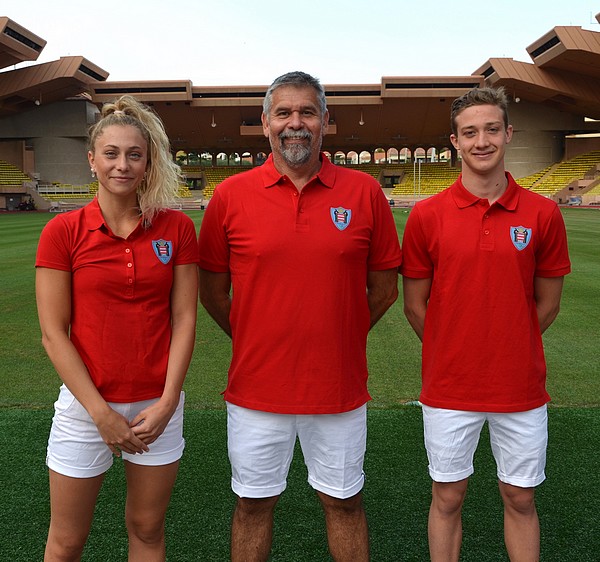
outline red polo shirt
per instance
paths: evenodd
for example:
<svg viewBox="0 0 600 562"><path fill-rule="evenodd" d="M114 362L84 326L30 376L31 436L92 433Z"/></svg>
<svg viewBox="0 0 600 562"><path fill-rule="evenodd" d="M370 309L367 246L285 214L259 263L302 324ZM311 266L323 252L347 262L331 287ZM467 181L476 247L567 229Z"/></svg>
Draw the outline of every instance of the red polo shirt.
<svg viewBox="0 0 600 562"><path fill-rule="evenodd" d="M524 411L540 406L550 400L545 388L546 368L534 297L534 277L561 277L570 272L566 233L561 213L555 202L521 188L508 173L509 186L502 197L490 206L486 199L479 199L464 188L460 177L452 186L441 193L417 204L411 212L404 232L402 275L412 278L433 278L426 316L423 344L422 384L421 401L428 406L452 409L501 412Z"/></svg>
<svg viewBox="0 0 600 562"><path fill-rule="evenodd" d="M356 408L368 401L366 343L370 320L366 294L367 271L397 268L401 262L401 254L393 217L379 184L366 174L335 166L325 157L318 175L299 192L288 178L278 173L270 157L264 165L226 180L217 188L204 217L199 238L200 267L210 271L231 273L233 292L231 315L233 353L225 396L226 401L248 408L281 413L300 414L338 413Z"/></svg>
<svg viewBox="0 0 600 562"><path fill-rule="evenodd" d="M195 263L197 259L196 233L192 220L181 212L169 210L158 214L150 228L145 230L140 223L127 239L114 236L104 221L98 202L94 201L81 209L58 215L47 224L41 235L37 253L36 266L72 272L72 302L70 336L104 400L116 402L133 402L161 396L166 376L171 334L171 317L170 298L175 265Z"/></svg>

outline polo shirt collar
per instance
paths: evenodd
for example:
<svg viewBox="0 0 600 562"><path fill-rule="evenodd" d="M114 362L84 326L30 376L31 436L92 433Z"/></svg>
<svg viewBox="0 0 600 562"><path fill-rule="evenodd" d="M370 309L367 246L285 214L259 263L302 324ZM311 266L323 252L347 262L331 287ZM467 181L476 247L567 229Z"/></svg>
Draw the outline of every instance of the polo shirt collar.
<svg viewBox="0 0 600 562"><path fill-rule="evenodd" d="M106 224L100 208L97 197L95 197L89 204L85 206L83 210L87 227L90 230L98 230L104 226L108 228Z"/></svg>
<svg viewBox="0 0 600 562"><path fill-rule="evenodd" d="M83 208L83 211L87 228L91 231L99 230L103 228L108 232L111 233L111 231L105 220L100 207L96 196L92 201ZM134 232L141 226L141 220L134 230Z"/></svg>
<svg viewBox="0 0 600 562"><path fill-rule="evenodd" d="M459 208L464 208L476 204L480 199L465 188L462 182L462 173L450 188L452 197ZM517 205L519 198L519 187L509 172L505 172L508 183L507 187L504 193L495 203L503 207L508 211L512 211L516 210Z"/></svg>
<svg viewBox="0 0 600 562"><path fill-rule="evenodd" d="M336 168L329 160L325 154L320 153L321 167L316 176L318 178L322 185L328 188L332 188L335 182ZM275 186L284 176L275 168L272 153L271 153L261 168L264 186L266 188Z"/></svg>
<svg viewBox="0 0 600 562"><path fill-rule="evenodd" d="M322 184L326 187L332 189L334 185L337 171L335 165L331 163L328 157L323 153L321 153L321 160L322 164L320 170L317 175Z"/></svg>
<svg viewBox="0 0 600 562"><path fill-rule="evenodd" d="M508 182L507 188L502 196L496 203L504 207L508 211L515 211L518 203L520 191L520 187L515 181L509 172L505 172Z"/></svg>

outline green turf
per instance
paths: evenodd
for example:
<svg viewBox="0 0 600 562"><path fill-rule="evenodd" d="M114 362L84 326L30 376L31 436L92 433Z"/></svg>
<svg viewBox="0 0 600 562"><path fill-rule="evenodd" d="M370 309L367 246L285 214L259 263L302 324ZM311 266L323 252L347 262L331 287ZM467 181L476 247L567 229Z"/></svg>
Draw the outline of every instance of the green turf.
<svg viewBox="0 0 600 562"><path fill-rule="evenodd" d="M365 493L365 504L370 524L372 560L378 562L427 560L426 526L430 484L422 442L420 411L416 406L396 409L370 411ZM596 490L597 470L597 437L600 433L600 418L596 409L555 408L550 411L550 441L546 482L537 490L542 536L542 560L549 562L593 562L600 551L599 499ZM167 519L168 560L177 561L227 561L229 525L234 498L229 486L229 471L226 452L225 415L224 410L189 410L186 414L186 449ZM44 463L45 438L51 417L50 410L2 409L0 415L3 462L1 474L0 559L13 562L41 560L49 517L47 479ZM272 561L299 562L328 560L322 515L316 498L306 482L306 472L298 450L290 474L289 485L277 508ZM501 508L487 436L485 432L475 460L476 472L472 478L464 510L463 562L507 561L502 540ZM124 476L121 462L117 460L108 474L98 502L92 530L83 560L98 562L125 560L127 543L122 521L124 494Z"/></svg>
<svg viewBox="0 0 600 562"><path fill-rule="evenodd" d="M553 399L550 415L549 480L537 492L542 529L542 561L597 561L600 547L597 446L600 433L600 382L597 354L600 309L598 303L600 212L596 210L564 209L574 272L566 278L562 310L557 320L544 336L549 368L548 386ZM40 345L34 295L34 255L41 227L54 215L43 213L0 214L1 314L0 381L0 445L3 451L0 479L0 561L41 560L48 521L48 496L44 449L59 381ZM370 404L365 496L374 561L427 561L426 523L430 484L426 468L419 409L403 405L419 396L419 343L402 315L402 302L397 302L369 335L370 389L374 399ZM227 560L230 516L234 499L229 487L229 470L225 446L225 423L222 398L230 352L230 342L200 308L198 315L198 342L186 384L187 402L185 429L187 446L167 521L169 561ZM322 515L316 499L308 486L300 455L295 456L288 488L278 507L272 561L328 561ZM507 560L502 541L501 507L485 435L476 458L476 469L465 506L463 560L469 562ZM126 538L122 522L124 487L121 463L117 462L108 474L98 505L84 561L126 560ZM408 214L400 209L393 210L400 234ZM190 212L198 226L203 213Z"/></svg>

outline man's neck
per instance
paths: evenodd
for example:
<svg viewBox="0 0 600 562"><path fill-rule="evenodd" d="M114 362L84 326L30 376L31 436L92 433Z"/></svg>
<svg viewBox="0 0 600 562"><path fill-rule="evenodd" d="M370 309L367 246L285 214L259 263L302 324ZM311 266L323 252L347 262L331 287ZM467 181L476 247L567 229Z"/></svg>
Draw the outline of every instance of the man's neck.
<svg viewBox="0 0 600 562"><path fill-rule="evenodd" d="M499 199L503 195L507 188L508 184L508 179L504 171L500 171L489 175L481 175L467 171L462 173L462 182L464 187L472 194L482 199L487 199L490 205Z"/></svg>
<svg viewBox="0 0 600 562"><path fill-rule="evenodd" d="M318 155L315 159L313 158L307 163L297 167L291 166L281 159L274 159L274 165L278 172L288 177L295 186L299 192L316 176L320 169L322 164Z"/></svg>

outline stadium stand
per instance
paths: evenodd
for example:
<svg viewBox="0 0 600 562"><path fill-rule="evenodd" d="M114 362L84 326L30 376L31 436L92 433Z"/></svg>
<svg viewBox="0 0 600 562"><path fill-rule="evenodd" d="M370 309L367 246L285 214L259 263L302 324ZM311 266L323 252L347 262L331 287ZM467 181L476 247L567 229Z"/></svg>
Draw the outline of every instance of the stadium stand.
<svg viewBox="0 0 600 562"><path fill-rule="evenodd" d="M381 182L381 175L384 170L389 170L397 166L388 166L384 164L347 164L343 167L359 170L372 176L377 180Z"/></svg>
<svg viewBox="0 0 600 562"><path fill-rule="evenodd" d="M592 180L600 176L600 151L590 151L565 161L547 167L533 174L517 179L518 183L528 189L546 196L555 196L570 186L573 182L587 178ZM459 168L449 167L447 163L422 163L420 170L420 178L414 174L414 168L412 164L403 164L404 175L401 182L395 185L390 195L399 197L428 196L437 193L455 181L460 172Z"/></svg>
<svg viewBox="0 0 600 562"><path fill-rule="evenodd" d="M518 178L518 184L525 188L529 189L535 184L553 168L555 167L555 165L551 165L539 171L529 175Z"/></svg>
<svg viewBox="0 0 600 562"><path fill-rule="evenodd" d="M404 173L401 183L395 184L390 194L393 197L398 197L413 198L415 195L420 196L429 196L439 192L453 183L461 172L459 168L452 167L446 162L432 163L421 163L420 167L416 167L411 163L401 165Z"/></svg>
<svg viewBox="0 0 600 562"><path fill-rule="evenodd" d="M504 86L509 97L511 118L519 139L518 149L507 152L507 167L522 185L564 204L579 196L595 195L600 178L600 102L594 85L600 80L600 33L574 26L554 27L527 48L531 63L493 57L466 76L424 77L383 76L380 84L325 85L330 111L329 129L323 140L323 150L348 162L362 162L348 165L376 177L387 194L401 203L434 194L452 183L459 174L460 158L449 148L448 117L452 100L474 86ZM188 183L179 190L178 206L201 207L225 178L248 169L248 162L262 161L268 146L260 121L265 86L196 86L188 80L108 82L109 73L82 56L68 56L49 63L17 65L36 62L47 41L2 15L0 25L0 162L0 210L12 210L16 201L41 195L55 208L57 202L69 207L89 200L97 191L97 184L89 183L89 168L86 159L86 133L89 120L105 101L111 101L120 94L135 92L137 98L152 105L165 124L173 144L174 158L194 164L182 167ZM401 154L428 154L431 149L436 154L448 153L448 161L432 162L422 160L417 170L413 162L402 163ZM66 137L54 126L67 115L72 129ZM395 150L394 165L377 159ZM580 156L556 162L566 154ZM240 162L242 166L218 165Z"/></svg>
<svg viewBox="0 0 600 562"><path fill-rule="evenodd" d="M0 160L0 185L5 186L21 186L25 182L31 181L31 178L28 176L21 170L6 161Z"/></svg>
<svg viewBox="0 0 600 562"><path fill-rule="evenodd" d="M600 181L598 184L588 191L586 195L588 196L588 204L594 206L600 206Z"/></svg>
<svg viewBox="0 0 600 562"><path fill-rule="evenodd" d="M38 185L38 195L50 202L50 211L57 212L68 210L82 206L89 202L96 194L98 190L98 181L92 183L80 186L75 186L68 184L63 184L56 182L49 185ZM176 200L175 207L180 208L200 208L202 203L193 201L194 195L190 190L187 185L183 184L179 186Z"/></svg>
<svg viewBox="0 0 600 562"><path fill-rule="evenodd" d="M592 178L598 174L598 168L600 164L600 151L591 151L577 156L572 159L561 162L552 168L536 182L532 185L531 190L544 195L551 196L557 193L570 185L574 180L582 180L588 175Z"/></svg>
<svg viewBox="0 0 600 562"><path fill-rule="evenodd" d="M384 175L400 178L389 193L392 198L409 199L426 197L439 192L454 182L460 173L460 168L451 167L448 162L423 162L418 167L411 162L399 164L353 164L344 166L365 172L383 184ZM574 182L587 179L592 188L580 192L596 196L600 193L600 151L591 151L548 167L533 174L517 179L518 183L528 189L546 196L555 196ZM176 206L180 208L204 208L205 200L210 199L217 185L232 175L248 170L249 166L182 166L183 177L192 173L203 177L204 188L200 193L190 190L187 184L182 184L178 190ZM38 185L38 195L50 202L52 211L67 210L84 204L94 197L98 189L97 180L88 184L78 186L56 182ZM10 163L0 160L0 186L19 186L26 182L30 182L31 178Z"/></svg>
<svg viewBox="0 0 600 562"><path fill-rule="evenodd" d="M219 166L215 167L203 167L202 169L206 181L204 189L204 198L210 198L214 192L216 186L228 177L247 170L251 168L247 166Z"/></svg>

